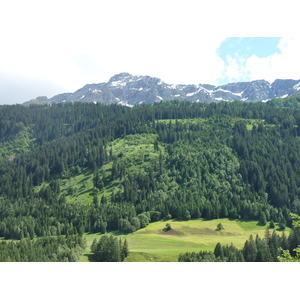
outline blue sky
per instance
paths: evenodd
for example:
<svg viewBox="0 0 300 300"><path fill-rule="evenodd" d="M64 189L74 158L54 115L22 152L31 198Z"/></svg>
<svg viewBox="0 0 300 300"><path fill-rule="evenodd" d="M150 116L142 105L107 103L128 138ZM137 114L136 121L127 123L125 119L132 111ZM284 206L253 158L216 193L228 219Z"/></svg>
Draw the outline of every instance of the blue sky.
<svg viewBox="0 0 300 300"><path fill-rule="evenodd" d="M281 37L229 37L231 38L226 38L226 40L222 42L220 46L217 50L218 54L224 61L228 55L232 56L236 54L241 55L248 58L248 57L255 55L261 58L269 56L276 53L280 53L278 46Z"/></svg>
<svg viewBox="0 0 300 300"><path fill-rule="evenodd" d="M196 0L142 0L114 0L110 1L88 0L84 1L58 0L16 0L3 2L1 7L0 30L1 41L0 54L0 104L21 103L39 96L51 97L59 93L72 92L89 83L107 82L113 75L122 72L128 72L134 75L147 75L161 78L165 83L181 84L196 84L205 83L219 85L230 82L263 79L272 82L277 78L299 79L300 61L300 39L297 30L297 10L290 9L287 0L285 6L272 4L272 14L269 13L270 5L261 1L253 0L247 7L247 14L243 9L239 12L240 2L235 0L200 2ZM284 24L288 24L288 31L282 30Z"/></svg>
<svg viewBox="0 0 300 300"><path fill-rule="evenodd" d="M267 58L276 54L282 54L278 46L281 39L281 37L229 37L221 43L219 47L216 52L219 57L223 60L224 64L224 72L223 74L224 78L218 78L217 81L218 84L225 84L231 81L251 81L251 74L247 67L247 61L250 57L255 56L258 58ZM226 70L231 67L234 63L237 67L237 72L232 75L226 74Z"/></svg>

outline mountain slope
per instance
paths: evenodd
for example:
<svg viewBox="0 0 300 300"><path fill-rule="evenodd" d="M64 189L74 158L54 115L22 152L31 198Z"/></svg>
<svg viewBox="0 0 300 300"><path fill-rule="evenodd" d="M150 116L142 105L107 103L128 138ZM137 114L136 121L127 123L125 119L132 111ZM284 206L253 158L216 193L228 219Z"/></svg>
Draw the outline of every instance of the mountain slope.
<svg viewBox="0 0 300 300"><path fill-rule="evenodd" d="M108 231L118 231L126 234L147 226L150 222L173 219L184 221L201 218L210 219L228 218L260 220L261 226L270 221L280 224L281 228L291 225L290 212L300 214L300 138L300 108L280 108L271 101L267 103L247 103L240 101L205 104L186 101L166 101L150 105L138 105L132 108L119 105L107 105L88 103L64 103L48 106L34 106L26 107L19 105L0 107L0 138L8 142L19 140L18 134L28 128L28 147L22 151L6 153L0 164L0 237L16 239L89 233L104 233Z"/></svg>
<svg viewBox="0 0 300 300"><path fill-rule="evenodd" d="M23 103L29 105L35 103L55 103L76 101L87 102L98 102L108 104L114 103L129 106L133 106L144 103L153 103L168 100L180 100L196 102L205 102L207 103L221 101L230 101L239 100L251 102L258 101L266 101L275 98L283 98L300 93L300 80L287 80L277 79L271 84L264 80L257 80L249 82L240 82L217 86L206 84L197 84L199 85L190 84L186 85L182 84L167 84L158 78L147 76L137 76L126 73L120 73L112 77L107 83L89 84L73 93L65 93L57 95L49 99L42 97Z"/></svg>

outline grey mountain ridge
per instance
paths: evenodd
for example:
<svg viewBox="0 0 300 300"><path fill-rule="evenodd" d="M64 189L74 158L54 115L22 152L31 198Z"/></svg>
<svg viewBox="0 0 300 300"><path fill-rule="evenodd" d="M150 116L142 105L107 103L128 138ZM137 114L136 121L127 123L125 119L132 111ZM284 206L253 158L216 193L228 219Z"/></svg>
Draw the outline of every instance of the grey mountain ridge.
<svg viewBox="0 0 300 300"><path fill-rule="evenodd" d="M108 104L114 103L129 106L133 106L145 103L153 103L168 100L172 100L176 99L185 101L202 102L210 103L211 102L240 100L249 102L262 101L266 101L275 98L282 98L297 94L300 94L300 80L284 79L277 79L271 84L264 80L257 80L249 82L243 82L229 83L224 85L218 86L207 84L167 84L160 79L155 77L145 76L137 76L126 73L121 73L111 77L107 83L92 84L88 84L73 93L65 93L57 95L49 99L45 97L38 97L37 100L33 100L23 103L23 105L29 105L33 103L54 103L80 101L83 102L98 102Z"/></svg>

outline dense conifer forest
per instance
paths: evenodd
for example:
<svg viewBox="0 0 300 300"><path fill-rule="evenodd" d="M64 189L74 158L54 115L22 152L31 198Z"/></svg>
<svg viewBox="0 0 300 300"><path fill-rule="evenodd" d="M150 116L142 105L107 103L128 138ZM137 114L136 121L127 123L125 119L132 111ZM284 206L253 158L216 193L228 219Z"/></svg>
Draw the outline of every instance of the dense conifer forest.
<svg viewBox="0 0 300 300"><path fill-rule="evenodd" d="M170 219L187 220L200 218L211 219L221 218L254 219L265 225L268 221L279 223L282 229L293 224L290 213L300 214L300 120L299 95L284 99L275 99L266 103L222 102L212 104L171 101L133 107L87 103L74 103L25 107L20 105L0 106L0 237L16 241L1 241L1 261L35 261L19 249L34 249L42 254L36 257L36 261L74 261L84 244L81 239L84 232L99 233L116 230L127 234L147 226L151 222ZM271 233L269 238L261 239L253 237L248 243L256 247L256 260L260 261L262 257L275 261L275 252L262 253L262 248L277 239L276 246L291 249L300 241L298 235L292 244L283 237L274 237ZM229 260L247 261L246 250L241 251L228 246L217 245L214 253L197 253L198 260ZM139 148L141 139L148 142L146 149L130 156L125 147L118 147L118 143L132 143L135 149ZM43 244L50 247L58 243L60 252L52 257L38 250ZM73 182L77 176L92 176L92 187L89 191L83 179L80 187ZM86 201L77 200L80 193L87 193Z"/></svg>

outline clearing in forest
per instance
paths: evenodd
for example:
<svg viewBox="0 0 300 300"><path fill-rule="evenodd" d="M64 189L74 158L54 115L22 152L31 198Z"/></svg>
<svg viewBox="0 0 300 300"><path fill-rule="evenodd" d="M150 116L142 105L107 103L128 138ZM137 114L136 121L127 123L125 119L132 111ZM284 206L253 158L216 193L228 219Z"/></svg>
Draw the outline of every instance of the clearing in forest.
<svg viewBox="0 0 300 300"><path fill-rule="evenodd" d="M259 226L257 221L249 221L222 219L209 220L197 219L199 220L179 221L172 220L155 222L151 223L145 228L140 229L133 233L125 235L116 233L111 233L117 236L126 239L128 243L130 254L124 261L131 262L156 261L165 261L176 262L180 253L191 252L198 252L202 250L213 251L216 244L219 242L223 245L232 244L240 249L243 248L245 241L250 238L251 233L255 237L257 233L260 237L264 237L267 226ZM87 261L90 253L90 246L95 238L100 238L101 234L86 234L87 245L86 251L80 261ZM171 226L171 230L163 231L168 222ZM222 223L224 230L216 230L219 223ZM286 228L285 233L288 234L290 228ZM272 234L273 229L269 230Z"/></svg>

